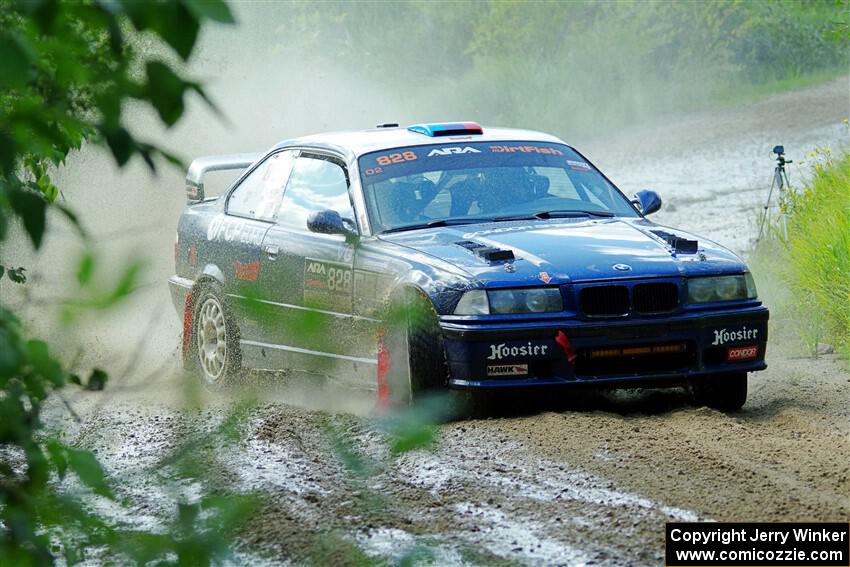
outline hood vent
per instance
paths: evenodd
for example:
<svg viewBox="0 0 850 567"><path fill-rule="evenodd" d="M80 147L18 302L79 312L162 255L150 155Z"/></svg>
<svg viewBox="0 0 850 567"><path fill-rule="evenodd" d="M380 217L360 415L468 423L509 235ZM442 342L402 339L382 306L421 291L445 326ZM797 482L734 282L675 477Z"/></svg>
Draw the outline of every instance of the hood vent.
<svg viewBox="0 0 850 567"><path fill-rule="evenodd" d="M698 241L683 238L667 232L658 230L650 231L668 243L673 250L678 253L690 254L694 254L698 252Z"/></svg>
<svg viewBox="0 0 850 567"><path fill-rule="evenodd" d="M516 259L512 250L506 250L495 247L491 247L472 241L458 241L456 244L468 250L482 258L488 262L493 262L510 261Z"/></svg>

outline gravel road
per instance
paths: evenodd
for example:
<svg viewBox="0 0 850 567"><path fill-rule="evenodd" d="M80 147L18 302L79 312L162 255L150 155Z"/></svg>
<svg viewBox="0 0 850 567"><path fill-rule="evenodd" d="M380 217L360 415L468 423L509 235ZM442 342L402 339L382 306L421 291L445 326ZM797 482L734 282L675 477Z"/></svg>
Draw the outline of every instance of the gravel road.
<svg viewBox="0 0 850 567"><path fill-rule="evenodd" d="M212 429L225 419L235 394L203 395L203 409L183 410L184 393L174 354L180 327L173 314L149 315L170 309L163 284L146 290L119 314L111 331L91 333L110 353L110 335L138 337L141 352L105 393L80 393L69 400L82 419L64 418L72 441L95 450L129 504L122 510L94 501L128 524L161 526L175 496L191 499L206 491L224 488L256 492L263 497L258 512L243 530L237 564L352 564L363 555L392 563L405 557L440 565L659 565L662 557L665 520L847 520L850 516L850 377L843 362L830 354L817 359L795 358L784 344L770 345L767 371L751 376L750 399L742 411L729 414L691 405L683 390L566 393L563 399L496 399L485 405L483 415L439 425L436 446L393 457L381 422L369 417L370 400L340 394L310 375L278 377L243 418L239 442L207 447L209 477L197 482L173 484L173 471L161 461L186 439ZM764 198L772 170L770 147L783 142L798 163L814 146L847 144L847 77L816 88L778 95L761 102L588 142L586 154L627 191L653 187L666 199L658 221L704 234L743 253L750 247L756 213ZM339 459L339 435L369 464L367 474L358 474Z"/></svg>

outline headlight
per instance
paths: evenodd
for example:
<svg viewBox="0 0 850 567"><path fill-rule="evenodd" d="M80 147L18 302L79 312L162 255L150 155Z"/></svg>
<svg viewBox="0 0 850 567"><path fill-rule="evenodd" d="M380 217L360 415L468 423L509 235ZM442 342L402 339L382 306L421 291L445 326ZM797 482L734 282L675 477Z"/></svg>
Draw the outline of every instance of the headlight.
<svg viewBox="0 0 850 567"><path fill-rule="evenodd" d="M748 273L741 275L694 278L688 280L688 303L703 303L752 299L757 297L756 287L751 275Z"/></svg>
<svg viewBox="0 0 850 567"><path fill-rule="evenodd" d="M454 311L457 315L498 314L539 313L559 312L563 310L563 304L560 290L556 288L529 288L527 289L497 290L486 292L482 290L472 290L465 292Z"/></svg>
<svg viewBox="0 0 850 567"><path fill-rule="evenodd" d="M471 290L464 293L456 307L454 313L460 315L485 315L490 313L489 305L486 291L482 290Z"/></svg>
<svg viewBox="0 0 850 567"><path fill-rule="evenodd" d="M748 271L745 275L746 286L747 290L747 297L753 299L757 298L757 290L756 285L754 279Z"/></svg>

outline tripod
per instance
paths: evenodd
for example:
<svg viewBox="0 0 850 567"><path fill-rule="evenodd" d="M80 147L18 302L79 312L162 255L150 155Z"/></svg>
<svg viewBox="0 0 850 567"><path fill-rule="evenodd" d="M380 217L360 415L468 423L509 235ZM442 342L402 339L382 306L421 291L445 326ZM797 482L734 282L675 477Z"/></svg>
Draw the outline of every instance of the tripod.
<svg viewBox="0 0 850 567"><path fill-rule="evenodd" d="M778 145L773 148L773 153L777 154L773 177L767 199L763 208L763 212L760 224L757 242L761 240L769 213L773 193L775 188L778 189L778 201L784 236L787 241L787 221L786 217L787 201L786 189L790 189L790 184L785 165L794 162L791 160L786 160L784 153L784 146Z"/></svg>

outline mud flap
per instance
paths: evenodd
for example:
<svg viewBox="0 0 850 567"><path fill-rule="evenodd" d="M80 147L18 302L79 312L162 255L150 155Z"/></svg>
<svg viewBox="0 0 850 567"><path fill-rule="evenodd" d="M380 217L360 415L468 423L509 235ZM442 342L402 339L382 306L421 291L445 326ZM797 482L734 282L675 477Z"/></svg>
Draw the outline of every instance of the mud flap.
<svg viewBox="0 0 850 567"><path fill-rule="evenodd" d="M395 327L387 327L380 330L377 339L378 353L376 411L380 412L407 407L412 401L411 384L407 330L402 324Z"/></svg>
<svg viewBox="0 0 850 567"><path fill-rule="evenodd" d="M386 329L380 328L377 334L377 393L375 411L382 412L388 409L390 405L388 375L390 367L390 355L388 347L386 343Z"/></svg>
<svg viewBox="0 0 850 567"><path fill-rule="evenodd" d="M193 294L190 293L186 295L184 302L183 323L182 346L182 351L184 366L190 356L192 341L193 317Z"/></svg>

